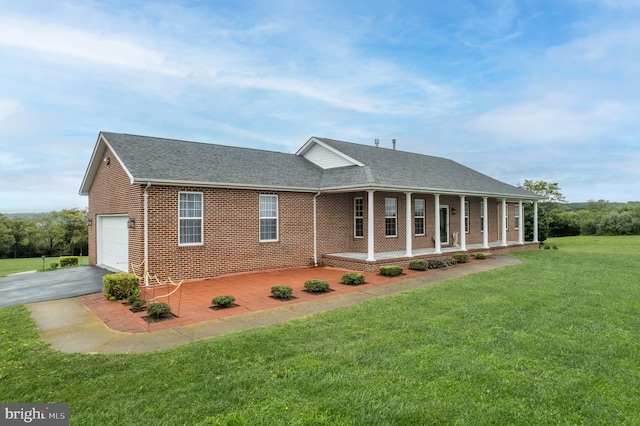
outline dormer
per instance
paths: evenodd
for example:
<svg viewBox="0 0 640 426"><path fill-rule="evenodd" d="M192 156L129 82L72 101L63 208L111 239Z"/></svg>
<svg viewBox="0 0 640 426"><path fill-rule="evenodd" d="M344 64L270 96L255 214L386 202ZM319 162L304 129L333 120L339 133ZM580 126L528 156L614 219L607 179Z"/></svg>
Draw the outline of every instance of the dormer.
<svg viewBox="0 0 640 426"><path fill-rule="evenodd" d="M328 169L351 166L358 166L362 167L365 165L360 162L321 141L315 137L311 137L295 154L301 156L315 164L322 169Z"/></svg>

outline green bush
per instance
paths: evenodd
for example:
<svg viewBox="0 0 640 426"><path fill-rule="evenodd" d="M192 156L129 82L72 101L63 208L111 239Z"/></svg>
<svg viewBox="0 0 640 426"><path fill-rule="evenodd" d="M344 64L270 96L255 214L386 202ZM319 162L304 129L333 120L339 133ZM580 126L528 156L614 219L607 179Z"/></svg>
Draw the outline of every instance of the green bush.
<svg viewBox="0 0 640 426"><path fill-rule="evenodd" d="M293 291L291 287L287 285L279 285L271 287L271 293L275 298L282 299L288 299L292 297L292 293Z"/></svg>
<svg viewBox="0 0 640 426"><path fill-rule="evenodd" d="M146 301L142 299L138 298L137 298L131 302L131 310L135 312L139 312L144 310L145 309Z"/></svg>
<svg viewBox="0 0 640 426"><path fill-rule="evenodd" d="M483 260L487 258L486 254L479 252L480 253L475 253L474 256L476 259Z"/></svg>
<svg viewBox="0 0 640 426"><path fill-rule="evenodd" d="M64 268L67 267L74 267L79 265L79 258L76 256L60 256L59 261L60 267Z"/></svg>
<svg viewBox="0 0 640 426"><path fill-rule="evenodd" d="M414 259L409 262L409 269L414 270L424 271L428 269L429 265L428 261L427 261L423 259Z"/></svg>
<svg viewBox="0 0 640 426"><path fill-rule="evenodd" d="M139 287L139 280L136 275L127 273L116 273L114 274L108 274L103 277L103 290L106 298L112 301L128 299L132 295L138 296L140 292Z"/></svg>
<svg viewBox="0 0 640 426"><path fill-rule="evenodd" d="M363 284L365 283L365 279L364 274L363 274L359 272L351 272L343 274L341 281L343 284L352 285L358 285Z"/></svg>
<svg viewBox="0 0 640 426"><path fill-rule="evenodd" d="M439 259L430 259L429 262L429 269L436 269L448 267L453 265L457 262L452 258L441 258Z"/></svg>
<svg viewBox="0 0 640 426"><path fill-rule="evenodd" d="M304 286L307 291L316 293L327 292L330 286L328 281L317 279L314 279L305 281Z"/></svg>
<svg viewBox="0 0 640 426"><path fill-rule="evenodd" d="M58 263L50 263L50 268L51 270L55 270L58 269L59 265Z"/></svg>
<svg viewBox="0 0 640 426"><path fill-rule="evenodd" d="M225 308L231 306L235 300L236 300L234 296L230 295L221 295L213 298L211 303L214 305Z"/></svg>
<svg viewBox="0 0 640 426"><path fill-rule="evenodd" d="M454 253L453 258L456 262L457 263L467 263L469 259L469 255L467 254L455 254Z"/></svg>
<svg viewBox="0 0 640 426"><path fill-rule="evenodd" d="M165 318L171 316L171 311L170 307L167 303L161 302L155 302L157 303L152 303L147 306L147 313L150 317L155 318Z"/></svg>
<svg viewBox="0 0 640 426"><path fill-rule="evenodd" d="M543 246L544 250L550 250L551 248L551 246L547 244L544 244Z"/></svg>
<svg viewBox="0 0 640 426"><path fill-rule="evenodd" d="M392 277L401 275L404 269L400 266L392 265L384 265L386 266L381 266L379 269L380 274L386 276Z"/></svg>

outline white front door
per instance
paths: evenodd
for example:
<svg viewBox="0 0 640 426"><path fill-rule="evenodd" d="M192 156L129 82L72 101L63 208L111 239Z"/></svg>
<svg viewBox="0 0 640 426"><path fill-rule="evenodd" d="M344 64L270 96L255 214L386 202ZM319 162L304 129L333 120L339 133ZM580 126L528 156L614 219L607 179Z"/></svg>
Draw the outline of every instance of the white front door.
<svg viewBox="0 0 640 426"><path fill-rule="evenodd" d="M128 217L125 215L105 215L97 217L98 224L97 231L97 264L103 266L120 271L128 272L129 268L128 249L128 230L127 225Z"/></svg>

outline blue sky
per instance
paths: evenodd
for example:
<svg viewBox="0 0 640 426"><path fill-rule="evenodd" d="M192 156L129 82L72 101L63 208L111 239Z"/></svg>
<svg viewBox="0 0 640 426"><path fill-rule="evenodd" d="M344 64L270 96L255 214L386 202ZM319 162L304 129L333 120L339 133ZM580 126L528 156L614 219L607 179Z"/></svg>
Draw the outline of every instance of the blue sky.
<svg viewBox="0 0 640 426"><path fill-rule="evenodd" d="M0 4L0 213L39 212L86 206L87 199L77 193L100 130L259 148L293 153L313 135L370 144L377 138L389 148L393 137L398 140L398 149L449 158L513 185L528 179L558 182L569 202L603 199L622 202L640 200L640 51L640 2L633 0L499 0L399 1L347 0L166 1L22 0Z"/></svg>

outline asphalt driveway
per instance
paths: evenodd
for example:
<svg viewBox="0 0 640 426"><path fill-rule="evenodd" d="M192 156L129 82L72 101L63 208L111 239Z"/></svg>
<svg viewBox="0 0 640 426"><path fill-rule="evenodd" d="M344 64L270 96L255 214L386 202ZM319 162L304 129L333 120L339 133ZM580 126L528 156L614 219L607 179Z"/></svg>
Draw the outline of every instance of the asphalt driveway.
<svg viewBox="0 0 640 426"><path fill-rule="evenodd" d="M112 272L95 266L83 266L74 268L69 268L52 271L20 274L0 278L0 307L37 302L69 298L103 291L102 277Z"/></svg>

